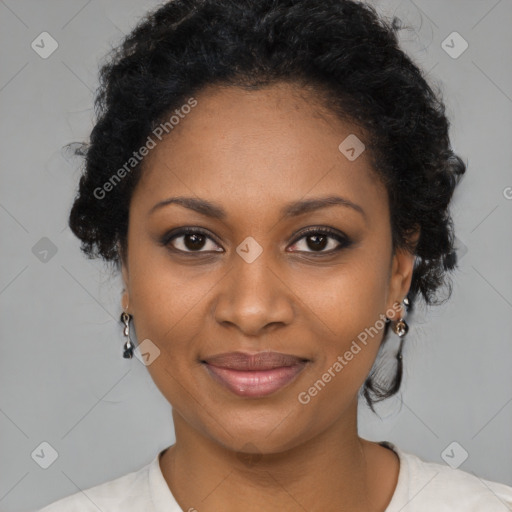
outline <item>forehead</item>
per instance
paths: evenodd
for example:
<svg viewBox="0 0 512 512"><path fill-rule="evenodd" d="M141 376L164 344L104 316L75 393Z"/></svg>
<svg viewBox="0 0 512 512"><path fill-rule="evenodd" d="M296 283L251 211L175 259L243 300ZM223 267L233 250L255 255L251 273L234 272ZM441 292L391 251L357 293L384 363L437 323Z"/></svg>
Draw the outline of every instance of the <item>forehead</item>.
<svg viewBox="0 0 512 512"><path fill-rule="evenodd" d="M173 195L208 196L211 200L240 208L249 207L270 209L299 198L337 193L355 202L364 203L381 214L387 207L385 189L377 179L364 146L365 136L359 128L329 112L313 91L281 83L256 90L247 90L235 87L211 87L194 96L197 103L161 141L156 140L156 145L145 158L141 179L135 193L140 200L154 203Z"/></svg>

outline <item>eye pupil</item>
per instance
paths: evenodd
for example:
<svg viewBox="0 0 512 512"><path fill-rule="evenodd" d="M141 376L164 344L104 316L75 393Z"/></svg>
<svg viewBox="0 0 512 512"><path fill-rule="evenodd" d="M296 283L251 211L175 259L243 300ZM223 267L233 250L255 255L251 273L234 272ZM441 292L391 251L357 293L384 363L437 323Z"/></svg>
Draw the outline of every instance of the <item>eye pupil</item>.
<svg viewBox="0 0 512 512"><path fill-rule="evenodd" d="M316 235L311 235L307 237L308 243L308 247L311 249L316 250L320 250L324 249L327 243L327 237L324 235L318 234L314 234ZM316 240L311 244L309 243L312 239ZM321 240L319 243L319 239Z"/></svg>
<svg viewBox="0 0 512 512"><path fill-rule="evenodd" d="M193 234L188 234L184 236L184 245L190 250L196 250L201 249L204 245L205 240L205 236L200 234L192 233ZM188 243L191 239L192 243Z"/></svg>

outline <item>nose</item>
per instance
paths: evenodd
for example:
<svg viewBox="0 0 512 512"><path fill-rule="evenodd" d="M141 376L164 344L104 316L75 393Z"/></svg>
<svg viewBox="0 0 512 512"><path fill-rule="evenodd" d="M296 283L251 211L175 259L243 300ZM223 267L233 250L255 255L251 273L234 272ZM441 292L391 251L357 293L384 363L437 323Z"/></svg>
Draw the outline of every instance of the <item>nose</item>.
<svg viewBox="0 0 512 512"><path fill-rule="evenodd" d="M216 301L214 314L217 322L222 325L237 327L245 336L260 336L270 330L288 325L292 322L294 315L293 299L294 295L287 283L285 277L279 273L278 269L272 268L262 254L254 262L248 263L241 258L234 262L233 266L223 279L218 288L218 296Z"/></svg>

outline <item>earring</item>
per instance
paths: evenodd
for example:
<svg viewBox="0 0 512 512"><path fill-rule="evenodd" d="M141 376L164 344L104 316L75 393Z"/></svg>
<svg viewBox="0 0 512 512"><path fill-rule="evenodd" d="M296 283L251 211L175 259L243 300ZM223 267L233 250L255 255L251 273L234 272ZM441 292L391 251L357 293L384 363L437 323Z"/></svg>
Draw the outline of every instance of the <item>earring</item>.
<svg viewBox="0 0 512 512"><path fill-rule="evenodd" d="M123 356L125 358L133 358L133 345L130 338L130 325L129 323L132 317L132 316L124 312L121 315L121 320L124 324L124 329L123 331L124 335L127 339L124 345L124 349Z"/></svg>
<svg viewBox="0 0 512 512"><path fill-rule="evenodd" d="M402 318L401 317L394 327L394 332L401 338L406 335L409 329L408 325L404 319Z"/></svg>
<svg viewBox="0 0 512 512"><path fill-rule="evenodd" d="M395 325L393 329L396 334L400 337L400 344L398 352L396 358L400 363L402 359L402 353L404 338L407 333L408 333L409 329L408 325L401 315L399 319ZM404 303L407 307L409 304L408 298L404 299Z"/></svg>

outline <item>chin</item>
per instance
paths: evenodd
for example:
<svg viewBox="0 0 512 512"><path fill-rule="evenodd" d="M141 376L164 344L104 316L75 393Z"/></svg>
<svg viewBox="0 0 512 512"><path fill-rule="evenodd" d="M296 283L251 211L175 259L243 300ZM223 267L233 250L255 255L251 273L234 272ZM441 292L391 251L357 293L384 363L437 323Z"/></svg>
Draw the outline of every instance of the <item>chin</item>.
<svg viewBox="0 0 512 512"><path fill-rule="evenodd" d="M291 449L305 441L313 435L313 431L308 428L307 422L299 421L300 410L290 411L283 407L258 407L251 406L226 413L227 420L220 425L208 418L207 435L226 448L235 452L242 452L260 454L275 454Z"/></svg>

